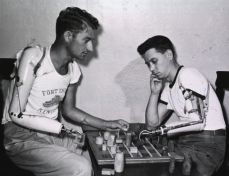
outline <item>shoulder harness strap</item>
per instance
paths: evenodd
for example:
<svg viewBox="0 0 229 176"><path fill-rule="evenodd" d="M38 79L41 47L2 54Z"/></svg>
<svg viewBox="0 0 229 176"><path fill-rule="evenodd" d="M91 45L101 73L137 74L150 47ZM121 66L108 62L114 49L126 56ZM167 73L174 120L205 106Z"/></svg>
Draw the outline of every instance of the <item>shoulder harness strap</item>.
<svg viewBox="0 0 229 176"><path fill-rule="evenodd" d="M37 70L40 68L41 64L45 57L46 52L46 48L44 46L43 51L43 53L41 58L34 68L33 72L34 70L34 74L36 77Z"/></svg>

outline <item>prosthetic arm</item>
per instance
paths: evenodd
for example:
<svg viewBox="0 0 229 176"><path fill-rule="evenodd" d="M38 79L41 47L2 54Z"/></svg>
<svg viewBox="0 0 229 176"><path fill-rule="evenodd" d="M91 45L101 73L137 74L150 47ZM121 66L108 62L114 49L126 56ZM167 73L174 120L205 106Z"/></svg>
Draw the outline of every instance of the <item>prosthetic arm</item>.
<svg viewBox="0 0 229 176"><path fill-rule="evenodd" d="M166 125L168 126L172 126L181 125L182 123L186 124L182 127L181 127L171 130L168 131L168 135L173 135L177 133L187 132L192 131L199 131L203 130L206 124L206 116L208 111L208 107L209 91L210 86L207 80L206 79L198 70L190 68L181 73L181 74L178 80L179 87L183 95L185 102L184 111L185 117L181 118L183 119L187 119L188 120L183 120Z"/></svg>
<svg viewBox="0 0 229 176"><path fill-rule="evenodd" d="M59 134L61 131L63 125L59 122L55 120L44 117L42 117L35 115L26 114L20 113L16 113L12 111L10 114L10 116L13 122L24 127L35 130L40 131L52 133Z"/></svg>
<svg viewBox="0 0 229 176"><path fill-rule="evenodd" d="M184 90L183 92L185 100L185 104L184 111L188 116L188 119L186 123L184 120L177 122L172 123L167 125L169 127L174 127L167 132L169 133L167 134L169 135L173 135L177 133L184 132L195 131L199 131L203 130L206 124L206 117L207 109L207 105L204 98L189 90ZM175 125L178 128L174 128Z"/></svg>
<svg viewBox="0 0 229 176"><path fill-rule="evenodd" d="M162 126L161 126L155 130L152 131L144 130L140 133L139 138L143 135L151 134L154 135L162 135L166 134L170 135L174 135L178 133L181 133L193 131L200 131L204 129L206 122L206 116L208 109L209 85L210 86L209 84L203 76L198 73L194 72L194 78L195 76L198 78L196 82L191 80L191 81L187 79L189 75L186 75L182 77L180 77L180 82L179 87L183 95L185 101L184 112L187 116L182 119L185 119ZM199 87L197 86L200 85Z"/></svg>
<svg viewBox="0 0 229 176"><path fill-rule="evenodd" d="M193 95L193 92L189 90L184 90L185 103L184 111L189 114L188 115L190 120L185 120L177 122L169 123L171 124L161 126L158 128L152 131L144 130L139 134L139 139L143 135L149 135L147 134L156 135L174 135L178 133L182 133L192 131L199 131L203 130L204 127L206 122L206 118L207 106L204 100L200 97Z"/></svg>
<svg viewBox="0 0 229 176"><path fill-rule="evenodd" d="M50 119L46 117L39 114L27 114L24 112L28 98L30 92L35 78L36 71L40 65L34 64L34 63L38 62L36 63L40 64L40 60L44 57L44 51L42 56L42 51L39 47L27 48L22 51L18 53L17 57L18 57L17 63L15 71L15 79L11 81L14 82L14 86L10 93L12 96L9 108L9 115L12 121L17 124L30 129L46 132L58 134L62 132L67 133L75 133L75 131L66 129L61 123L56 120Z"/></svg>

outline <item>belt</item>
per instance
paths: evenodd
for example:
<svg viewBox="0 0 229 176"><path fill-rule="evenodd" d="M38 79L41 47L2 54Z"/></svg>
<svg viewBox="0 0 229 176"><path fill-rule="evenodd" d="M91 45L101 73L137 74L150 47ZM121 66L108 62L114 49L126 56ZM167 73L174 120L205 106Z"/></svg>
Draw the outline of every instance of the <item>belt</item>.
<svg viewBox="0 0 229 176"><path fill-rule="evenodd" d="M226 134L226 130L224 129L220 129L216 130L205 130L199 134L205 135L216 136L225 136Z"/></svg>

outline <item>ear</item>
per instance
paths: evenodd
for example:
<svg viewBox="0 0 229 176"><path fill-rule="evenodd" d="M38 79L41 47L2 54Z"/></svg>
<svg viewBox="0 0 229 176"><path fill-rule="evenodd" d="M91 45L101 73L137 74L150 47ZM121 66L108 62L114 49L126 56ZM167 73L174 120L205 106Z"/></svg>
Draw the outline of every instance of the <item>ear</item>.
<svg viewBox="0 0 229 176"><path fill-rule="evenodd" d="M70 42L71 41L73 37L73 33L70 31L65 31L63 35L66 42Z"/></svg>
<svg viewBox="0 0 229 176"><path fill-rule="evenodd" d="M166 52L166 56L169 60L173 60L173 54L171 50L169 48Z"/></svg>

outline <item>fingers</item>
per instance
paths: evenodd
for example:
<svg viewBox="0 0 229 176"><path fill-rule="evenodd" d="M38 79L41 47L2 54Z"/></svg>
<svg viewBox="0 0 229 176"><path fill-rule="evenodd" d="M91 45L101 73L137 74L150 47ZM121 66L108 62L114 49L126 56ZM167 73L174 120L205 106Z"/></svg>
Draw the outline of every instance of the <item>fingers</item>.
<svg viewBox="0 0 229 176"><path fill-rule="evenodd" d="M119 122L119 123L121 126L120 130L121 129L125 131L127 131L129 128L129 123L125 121L120 119Z"/></svg>
<svg viewBox="0 0 229 176"><path fill-rule="evenodd" d="M155 84L155 83L159 84L157 83L162 83L162 79L158 78L156 75L152 74L151 73L150 78L151 83Z"/></svg>
<svg viewBox="0 0 229 176"><path fill-rule="evenodd" d="M154 81L163 81L156 76L157 75L152 74L151 73L150 78L153 82Z"/></svg>
<svg viewBox="0 0 229 176"><path fill-rule="evenodd" d="M127 131L129 128L129 123L121 119L117 120L112 121L112 127L110 127L114 129L118 128L124 131Z"/></svg>
<svg viewBox="0 0 229 176"><path fill-rule="evenodd" d="M152 74L151 75L150 80L150 84L151 92L156 93L156 94L160 93L160 92L162 88L162 80L160 79L156 76Z"/></svg>

